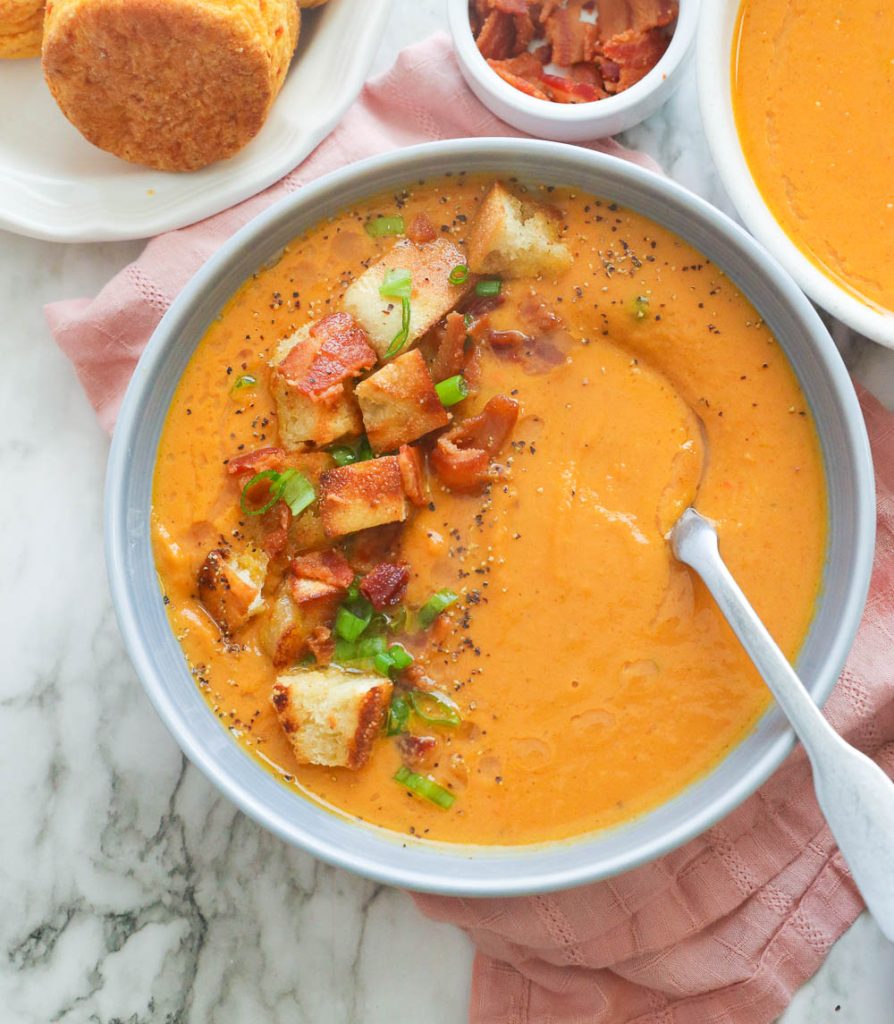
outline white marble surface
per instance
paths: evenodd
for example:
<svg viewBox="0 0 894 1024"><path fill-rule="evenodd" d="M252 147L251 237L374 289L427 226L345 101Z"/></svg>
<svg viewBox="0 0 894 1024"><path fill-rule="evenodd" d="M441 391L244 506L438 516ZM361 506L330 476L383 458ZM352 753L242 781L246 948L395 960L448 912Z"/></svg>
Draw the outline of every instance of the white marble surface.
<svg viewBox="0 0 894 1024"><path fill-rule="evenodd" d="M463 935L421 920L405 896L333 870L282 844L237 813L183 758L145 701L117 634L104 575L101 546L101 498L107 445L70 367L48 335L40 310L46 300L92 294L140 249L139 243L61 247L0 233L0 352L0 480L0 526L7 541L0 549L0 619L7 647L0 672L0 879L3 897L0 931L0 1024L305 1024L404 1022L458 1024L465 1019L472 951ZM784 1024L889 1024L894 1018L894 952L864 914L784 1016ZM655 155L674 178L728 209L704 146L691 78L666 110L627 138ZM376 67L383 70L401 47L444 25L441 0L398 0ZM894 354L841 336L852 366L877 394L894 406Z"/></svg>

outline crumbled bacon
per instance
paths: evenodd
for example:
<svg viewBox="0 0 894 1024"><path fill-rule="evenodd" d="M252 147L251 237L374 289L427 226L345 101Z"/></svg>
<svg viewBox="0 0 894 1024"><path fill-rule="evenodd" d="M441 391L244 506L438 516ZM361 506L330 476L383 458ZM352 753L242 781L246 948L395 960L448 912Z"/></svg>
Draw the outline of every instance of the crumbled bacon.
<svg viewBox="0 0 894 1024"><path fill-rule="evenodd" d="M406 237L415 243L420 244L432 241L437 237L437 231L428 216L424 213L419 213L413 217L406 229Z"/></svg>
<svg viewBox="0 0 894 1024"><path fill-rule="evenodd" d="M489 5L492 10L496 10L506 14L519 15L527 15L531 6L532 0L489 0Z"/></svg>
<svg viewBox="0 0 894 1024"><path fill-rule="evenodd" d="M422 457L419 450L408 445L402 445L398 452L398 461L403 487L408 499L414 506L421 507L427 503L427 497Z"/></svg>
<svg viewBox="0 0 894 1024"><path fill-rule="evenodd" d="M409 568L404 564L382 563L365 575L360 583L360 590L378 612L400 602L404 596L409 579Z"/></svg>
<svg viewBox="0 0 894 1024"><path fill-rule="evenodd" d="M307 646L319 665L326 665L331 662L335 649L335 639L330 628L322 625L314 628L308 637Z"/></svg>
<svg viewBox="0 0 894 1024"><path fill-rule="evenodd" d="M262 549L269 557L274 558L281 554L286 548L292 515L288 506L283 501L279 501L260 516L260 545Z"/></svg>
<svg viewBox="0 0 894 1024"><path fill-rule="evenodd" d="M462 372L466 361L465 344L467 333L463 315L457 312L451 312L447 316L442 329L438 331L439 339L438 347L429 369L433 380L439 382Z"/></svg>
<svg viewBox="0 0 894 1024"><path fill-rule="evenodd" d="M602 76L598 66L594 63L583 62L574 65L569 68L570 77L573 81L585 83L593 86L604 92Z"/></svg>
<svg viewBox="0 0 894 1024"><path fill-rule="evenodd" d="M409 734L401 734L396 741L403 763L409 768L415 770L430 767L438 744L434 736L417 736Z"/></svg>
<svg viewBox="0 0 894 1024"><path fill-rule="evenodd" d="M311 327L310 336L316 344L296 344L277 368L286 383L315 400L325 400L347 380L374 366L377 358L366 333L348 313L339 312L322 318Z"/></svg>
<svg viewBox="0 0 894 1024"><path fill-rule="evenodd" d="M515 51L515 29L512 15L505 14L498 11L492 11L485 19L476 40L478 48L485 58L497 60L503 60L513 55Z"/></svg>
<svg viewBox="0 0 894 1024"><path fill-rule="evenodd" d="M555 75L543 74L542 80L547 87L551 98L557 102L564 103L583 103L592 102L605 97L606 91L590 84Z"/></svg>
<svg viewBox="0 0 894 1024"><path fill-rule="evenodd" d="M497 309L505 303L505 297L502 293L494 296L478 296L472 293L469 300L460 304L459 308L461 312L473 318L479 318Z"/></svg>
<svg viewBox="0 0 894 1024"><path fill-rule="evenodd" d="M402 528L402 523L396 522L365 529L352 536L350 544L350 557L352 566L357 573L362 574L370 571L379 563L390 559L398 541Z"/></svg>
<svg viewBox="0 0 894 1024"><path fill-rule="evenodd" d="M499 452L508 438L517 420L519 408L517 401L502 395L497 395L490 399L480 414L461 421L440 437L431 455L431 465L444 484L453 489L466 490L475 488L486 482L489 474L490 458Z"/></svg>
<svg viewBox="0 0 894 1024"><path fill-rule="evenodd" d="M621 70L615 88L617 92L623 91L642 79L646 74L654 68L669 45L669 39L663 29L655 28L645 32L629 31L614 37L604 44L604 56L618 65Z"/></svg>
<svg viewBox="0 0 894 1024"><path fill-rule="evenodd" d="M550 309L536 293L531 291L520 301L518 309L522 318L542 333L562 326L563 322L560 316Z"/></svg>
<svg viewBox="0 0 894 1024"><path fill-rule="evenodd" d="M523 93L538 99L547 100L550 98L542 88L528 79L509 70L504 66L509 62L489 60L489 64L496 74L514 88Z"/></svg>
<svg viewBox="0 0 894 1024"><path fill-rule="evenodd" d="M571 344L571 337L561 329L531 336L520 331L511 330L503 331L489 331L487 339L492 351L503 359L518 363L530 374L545 374L565 362L567 350Z"/></svg>
<svg viewBox="0 0 894 1024"><path fill-rule="evenodd" d="M600 40L605 41L632 30L639 33L668 26L677 18L679 11L679 0L600 0L597 27Z"/></svg>
<svg viewBox="0 0 894 1024"><path fill-rule="evenodd" d="M278 447L265 447L232 457L227 464L227 473L232 476L247 474L255 475L260 472L270 470L280 471L283 467L286 455L285 451Z"/></svg>
<svg viewBox="0 0 894 1024"><path fill-rule="evenodd" d="M336 550L330 549L319 552L315 552L292 559L290 566L292 573L296 576L322 581L341 588L348 588L353 580L353 573L344 555Z"/></svg>
<svg viewBox="0 0 894 1024"><path fill-rule="evenodd" d="M515 14L513 21L515 36L514 52L519 55L524 55L527 51L529 46L533 41L537 33L537 27L528 12Z"/></svg>
<svg viewBox="0 0 894 1024"><path fill-rule="evenodd" d="M596 27L592 23L580 21L578 9L567 8L556 10L550 15L545 24L546 37L552 48L552 57L555 64L566 66L593 59L596 53L597 37Z"/></svg>

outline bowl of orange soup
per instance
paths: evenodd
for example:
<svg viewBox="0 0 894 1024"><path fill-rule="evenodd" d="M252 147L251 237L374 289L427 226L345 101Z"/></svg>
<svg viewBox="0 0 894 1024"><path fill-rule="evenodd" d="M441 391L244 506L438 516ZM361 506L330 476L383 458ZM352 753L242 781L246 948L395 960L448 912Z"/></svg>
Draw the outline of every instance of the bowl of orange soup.
<svg viewBox="0 0 894 1024"><path fill-rule="evenodd" d="M828 0L796 5L784 0L724 0L704 7L699 31L698 58L700 103L711 150L724 185L746 225L794 277L813 300L858 331L887 346L894 346L894 190L890 168L894 159L894 135L890 130L890 98L894 80L894 7L883 0L856 0L843 4Z"/></svg>
<svg viewBox="0 0 894 1024"><path fill-rule="evenodd" d="M767 254L730 220L673 183L613 158L549 142L485 138L424 145L359 163L302 188L238 232L198 273L165 316L141 360L124 402L109 460L106 549L115 603L129 653L156 709L191 760L247 813L280 836L327 861L392 884L444 893L491 895L544 891L609 876L656 857L709 827L756 788L792 748L792 735L704 588L670 553L666 526L691 499L717 523L724 557L819 703L829 694L854 636L868 585L875 531L871 463L857 399L836 350L809 302ZM693 480L693 448L703 431L709 459Z"/></svg>

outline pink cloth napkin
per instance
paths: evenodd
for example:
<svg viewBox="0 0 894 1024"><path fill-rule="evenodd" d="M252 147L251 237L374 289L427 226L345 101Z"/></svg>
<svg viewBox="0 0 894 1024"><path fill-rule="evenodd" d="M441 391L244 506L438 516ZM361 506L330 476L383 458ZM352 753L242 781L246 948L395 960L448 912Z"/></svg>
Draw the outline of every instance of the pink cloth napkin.
<svg viewBox="0 0 894 1024"><path fill-rule="evenodd" d="M619 878L553 896L478 901L416 896L423 912L466 929L478 946L470 1013L473 1024L766 1024L776 1016L861 909L860 898L820 816L804 756L799 752L756 794L726 820L680 850ZM336 131L299 167L261 195L194 226L157 238L95 298L55 303L45 311L55 338L71 359L104 427L112 428L127 381L154 327L182 286L227 237L270 203L327 171L369 155L416 142L453 137L516 134L487 111L464 86L446 37L440 36L406 50L391 71L368 86ZM863 404L878 469L879 539L871 597L854 650L827 710L834 725L894 773L894 673L890 661L894 632L894 418L866 395ZM591 146L655 168L652 162L609 141Z"/></svg>

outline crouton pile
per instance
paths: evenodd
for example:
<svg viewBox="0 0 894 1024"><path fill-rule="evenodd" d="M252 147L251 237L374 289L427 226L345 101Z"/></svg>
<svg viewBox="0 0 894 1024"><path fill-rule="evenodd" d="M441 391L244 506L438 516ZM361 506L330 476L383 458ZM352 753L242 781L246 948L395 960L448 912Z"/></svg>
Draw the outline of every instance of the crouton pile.
<svg viewBox="0 0 894 1024"><path fill-rule="evenodd" d="M276 407L279 444L235 455L225 465L243 514L240 548L218 545L208 552L197 576L198 596L228 645L239 648L241 630L258 619L255 635L278 673L270 699L298 762L358 770L367 762L378 739L389 734L398 740L405 771L397 781L441 806L448 807L453 796L419 771L436 739L409 736L405 721L425 701L427 723L459 721L452 700L433 691L401 638L437 628L458 595L439 590L420 609L403 608L411 568L394 558L395 538L415 509L427 504L430 474L451 491L474 492L485 488L503 471L498 458L510 439L520 408L511 396L476 394L478 347L486 335L487 313L499 304L502 279L562 274L572 261L550 209L518 197L496 182L482 201L465 250L437 234L425 215L404 226L401 218L383 218L388 235L398 236L388 251L349 285L338 309L303 326L276 346L269 364L269 385ZM383 224L368 224L368 233L383 235ZM495 346L507 343L493 331Z"/></svg>

